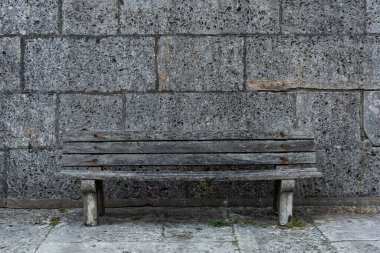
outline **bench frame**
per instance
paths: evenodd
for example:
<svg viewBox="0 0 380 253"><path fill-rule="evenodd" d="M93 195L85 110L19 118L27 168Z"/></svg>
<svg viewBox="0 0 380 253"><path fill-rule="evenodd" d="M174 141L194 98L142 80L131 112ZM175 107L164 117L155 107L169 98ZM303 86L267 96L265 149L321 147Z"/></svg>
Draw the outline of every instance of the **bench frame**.
<svg viewBox="0 0 380 253"><path fill-rule="evenodd" d="M103 186L103 180L110 179L129 179L137 181L167 181L174 180L181 181L214 180L218 181L237 180L246 180L250 181L259 180L274 180L273 210L278 213L278 221L279 225L285 225L292 221L293 205L293 195L295 188L295 179L304 178L311 178L324 176L315 168L303 168L298 165L303 163L298 161L302 155L290 161L285 157L287 156L269 159L280 159L275 163L268 163L276 166L274 170L255 171L244 171L184 172L158 173L134 172L120 172L104 171L102 166L111 166L116 165L107 158L104 162L97 159L87 160L90 158L85 156L88 149L94 149L90 153L97 158L104 154L110 154L105 151L112 148L112 142L126 139L130 142L134 142L136 137L138 141L145 140L147 135L132 133L123 133L118 136L112 133L89 133L83 134L73 133L65 140L70 144L75 143L79 139L79 151L71 146L62 149L65 157L65 152L71 155L79 154L79 160L76 156L74 163L70 158L63 161L64 167L83 166L81 167L91 166L89 170L83 171L67 170L63 170L57 174L62 177L77 178L81 179L82 190L84 197L84 224L88 226L94 226L98 225L98 217L105 215L105 206ZM183 139L169 139L170 134L154 133L153 142L159 140L165 139L169 141L179 141ZM313 143L313 147L306 147L305 155L314 152L314 158L306 157L307 165L315 165L315 151ZM87 141L97 143L106 143L107 149L103 150L95 145L86 145L80 150L82 144ZM265 141L282 140L289 137L281 133L275 139L265 138L258 139ZM250 158L244 157L235 164L266 164L264 163L250 163L245 160ZM201 133L200 138L194 137L191 141L204 141ZM187 158L186 162L192 165L198 164L192 160ZM169 160L174 165L179 165L177 159ZM227 155L227 159L231 159L230 165L234 164L234 157L232 158ZM265 146L259 146L260 152L265 152ZM220 157L211 157L211 162ZM205 162L198 165L207 165L207 156ZM140 165L135 163L142 162L138 160L131 165ZM291 156L294 157L294 153L287 151ZM132 156L139 153L126 153ZM296 137L290 140L297 140L302 138ZM239 136L239 133L235 133L231 136ZM149 162L141 165L150 165L151 162ZM169 153L175 157L176 153ZM310 141L310 135L306 138ZM143 155L147 154L140 150ZM300 150L300 155L304 151ZM152 164L153 167L158 164ZM211 146L208 144L207 149ZM116 152L120 152L120 148ZM131 162L135 158L131 158ZM99 165L96 163L104 163ZM191 136L191 134L184 135Z"/></svg>
<svg viewBox="0 0 380 253"><path fill-rule="evenodd" d="M82 186L84 209L84 221L85 225L90 226L94 226L98 225L98 217L105 215L105 205L103 185L103 180L82 179L81 181ZM285 225L292 220L293 206L293 195L295 187L295 180L288 180L274 180L274 187L273 210L278 213L279 219L278 223L281 225Z"/></svg>

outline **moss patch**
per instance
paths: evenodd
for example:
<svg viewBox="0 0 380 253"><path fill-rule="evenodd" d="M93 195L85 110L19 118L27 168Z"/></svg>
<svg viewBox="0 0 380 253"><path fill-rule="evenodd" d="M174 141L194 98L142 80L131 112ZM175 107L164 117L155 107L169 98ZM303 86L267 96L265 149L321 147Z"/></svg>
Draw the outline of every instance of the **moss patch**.
<svg viewBox="0 0 380 253"><path fill-rule="evenodd" d="M58 211L63 214L67 212L67 209L65 208L58 208Z"/></svg>
<svg viewBox="0 0 380 253"><path fill-rule="evenodd" d="M61 217L53 216L55 217L52 217L51 216L50 221L49 225L54 227L54 226L58 225L61 221Z"/></svg>
<svg viewBox="0 0 380 253"><path fill-rule="evenodd" d="M293 216L292 221L285 225L285 227L290 228L301 228L306 226L306 222L300 218L298 217L294 217Z"/></svg>
<svg viewBox="0 0 380 253"><path fill-rule="evenodd" d="M232 225L230 224L232 223L228 220L214 220L210 222L210 225L214 227L224 227Z"/></svg>

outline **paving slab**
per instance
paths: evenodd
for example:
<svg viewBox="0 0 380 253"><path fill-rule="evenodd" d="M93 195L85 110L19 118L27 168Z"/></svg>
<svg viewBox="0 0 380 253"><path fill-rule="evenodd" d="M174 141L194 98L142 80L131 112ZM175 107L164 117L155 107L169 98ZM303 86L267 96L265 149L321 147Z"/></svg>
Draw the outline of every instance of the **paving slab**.
<svg viewBox="0 0 380 253"><path fill-rule="evenodd" d="M36 250L51 230L52 228L49 224L49 219L58 211L54 210L36 210L14 209L0 209L0 252L4 253L35 252Z"/></svg>
<svg viewBox="0 0 380 253"><path fill-rule="evenodd" d="M352 215L348 214L344 215L330 214L319 216L313 217L315 224L325 237L331 241L361 240L365 241L368 240L380 240L380 216L379 214L369 217L366 215Z"/></svg>
<svg viewBox="0 0 380 253"><path fill-rule="evenodd" d="M331 244L336 248L337 252L341 252L360 253L364 253L362 252L369 253L375 253L380 252L380 241L347 241L343 242L335 242Z"/></svg>
<svg viewBox="0 0 380 253"><path fill-rule="evenodd" d="M102 253L106 252L121 253L129 253L172 252L191 253L195 252L204 253L214 252L223 253L239 252L237 246L231 243L220 242L214 243L205 242L201 243L162 243L120 242L100 242L95 244L87 243L76 244L64 243L47 243L42 245L36 253L52 253L50 252L61 253L73 252L80 253Z"/></svg>
<svg viewBox="0 0 380 253"><path fill-rule="evenodd" d="M243 225L237 225L235 228L235 232L237 236L239 246L242 252L309 252L334 252L334 248L321 234L314 226L310 226L300 229L287 229L276 227L270 227L266 228Z"/></svg>
<svg viewBox="0 0 380 253"><path fill-rule="evenodd" d="M380 242L378 227L380 222L379 209L375 207L345 208L295 208L294 216L303 221L301 226L291 228L277 226L277 215L269 208L179 208L157 207L132 207L128 208L110 208L106 210L106 216L100 218L99 226L93 227L83 226L82 209L72 209L63 211L53 210L0 209L0 252L36 252L40 253L51 252L74 252L78 253L87 252L118 252L122 253L157 252L280 252L379 252ZM52 216L62 218L55 227L51 223ZM212 225L215 220L224 220L226 224L218 226Z"/></svg>

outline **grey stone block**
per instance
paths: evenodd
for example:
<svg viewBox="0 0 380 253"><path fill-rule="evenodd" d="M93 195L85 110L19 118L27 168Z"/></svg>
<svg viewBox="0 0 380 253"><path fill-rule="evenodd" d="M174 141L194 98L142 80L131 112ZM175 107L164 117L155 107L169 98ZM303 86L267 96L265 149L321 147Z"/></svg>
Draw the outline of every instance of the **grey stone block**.
<svg viewBox="0 0 380 253"><path fill-rule="evenodd" d="M30 146L37 147L55 145L56 141L55 132L55 121L56 117L55 113L56 103L56 95L30 95L22 94L20 95L1 95L0 98L0 124L0 147L8 147L13 148Z"/></svg>
<svg viewBox="0 0 380 253"><path fill-rule="evenodd" d="M317 149L324 149L337 148L342 150L362 145L361 144L360 125L360 93L358 92L337 93L321 92L314 92L310 93L297 93L297 112L298 128L307 130L308 129L314 131L316 140Z"/></svg>
<svg viewBox="0 0 380 253"><path fill-rule="evenodd" d="M258 36L247 39L247 83L248 89L255 90L283 90L295 88L343 89L380 88L379 47L379 37L375 36L361 37L341 37L331 36L327 37L307 36Z"/></svg>
<svg viewBox="0 0 380 253"><path fill-rule="evenodd" d="M54 174L60 170L58 163L58 154L54 151L42 150L38 151L20 150L11 150L10 155L10 166L8 174L8 198L62 198L66 197L75 199L79 199L81 196L79 181L71 181L55 177Z"/></svg>
<svg viewBox="0 0 380 253"><path fill-rule="evenodd" d="M298 128L311 130L315 133L317 153L317 167L325 176L320 179L297 180L297 193L299 197L311 197L356 196L364 195L368 188L372 188L374 184L368 185L361 184L366 180L372 176L363 172L362 168L363 154L363 146L361 141L360 122L360 92L355 92L339 93L335 92L331 93L325 92L314 92L310 93L301 93L297 95L297 110Z"/></svg>
<svg viewBox="0 0 380 253"><path fill-rule="evenodd" d="M0 38L0 91L14 91L20 89L20 38Z"/></svg>
<svg viewBox="0 0 380 253"><path fill-rule="evenodd" d="M367 32L372 33L379 33L380 31L380 1L378 0L366 0L366 4L367 22Z"/></svg>
<svg viewBox="0 0 380 253"><path fill-rule="evenodd" d="M6 179L5 162L5 156L4 152L0 152L0 186L0 206L2 203L1 198L4 198L6 195L5 189Z"/></svg>
<svg viewBox="0 0 380 253"><path fill-rule="evenodd" d="M380 92L374 91L367 91L369 92L364 92L364 129L367 136L372 143L377 146L380 146Z"/></svg>
<svg viewBox="0 0 380 253"><path fill-rule="evenodd" d="M63 3L63 32L67 34L116 34L118 26L117 13L118 13L117 0L111 0L113 1L105 0L65 0Z"/></svg>
<svg viewBox="0 0 380 253"><path fill-rule="evenodd" d="M307 179L297 180L296 196L301 198L316 197L326 197L365 196L368 188L369 189L375 186L373 185L363 185L364 181L368 181L370 175L365 174L361 168L362 155L362 151L361 147L357 147L351 148L347 147L343 148L337 147L330 147L317 150L317 167L323 174L323 178L317 179Z"/></svg>
<svg viewBox="0 0 380 253"><path fill-rule="evenodd" d="M209 0L203 1L168 1L164 0L152 1L143 1L133 0L124 2L121 6L121 32L125 34L182 33L204 34L237 33L274 33L279 32L279 18L280 2L275 0L243 1L228 0L216 1Z"/></svg>
<svg viewBox="0 0 380 253"><path fill-rule="evenodd" d="M61 38L35 39L27 40L26 53L25 73L26 89L36 91L86 91L107 92L125 90L142 91L154 89L156 80L155 67L154 38L133 38L110 37L101 39L81 38Z"/></svg>
<svg viewBox="0 0 380 253"><path fill-rule="evenodd" d="M60 113L59 125L61 133L70 130L119 130L123 129L122 102L122 96L118 95L79 95L60 95L60 102L59 115Z"/></svg>
<svg viewBox="0 0 380 253"><path fill-rule="evenodd" d="M34 0L25 1L23 0L4 0L0 2L0 34L23 34L21 35L30 34L50 34L58 32L58 0L44 0L46 1Z"/></svg>
<svg viewBox="0 0 380 253"><path fill-rule="evenodd" d="M285 0L283 3L283 13L282 32L290 34L294 33L299 34L353 34L364 33L366 16L365 9L365 2L361 0L330 0L314 1L292 0Z"/></svg>
<svg viewBox="0 0 380 253"><path fill-rule="evenodd" d="M159 81L160 89L163 90L187 91L218 90L224 91L243 90L244 83L243 76L243 39L235 37L203 37L199 38L181 37L162 37L159 41L158 66Z"/></svg>
<svg viewBox="0 0 380 253"><path fill-rule="evenodd" d="M295 94L280 93L231 93L233 94L199 93L153 93L151 94L126 94L126 129L131 130L199 130L218 130L241 129L251 129L258 132L285 131L294 129L295 119Z"/></svg>

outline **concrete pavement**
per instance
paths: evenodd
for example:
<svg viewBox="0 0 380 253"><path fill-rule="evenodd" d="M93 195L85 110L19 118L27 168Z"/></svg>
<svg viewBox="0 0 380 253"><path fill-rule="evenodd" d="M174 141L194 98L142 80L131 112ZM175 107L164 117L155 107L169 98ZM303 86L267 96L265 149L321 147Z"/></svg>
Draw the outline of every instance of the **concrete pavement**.
<svg viewBox="0 0 380 253"><path fill-rule="evenodd" d="M107 216L101 217L99 227L86 227L82 225L82 209L76 209L45 210L39 209L30 210L22 209L0 209L0 252L36 252L40 253L65 252L85 253L110 252L128 253L151 252L282 252L380 252L380 215L378 207L313 208L309 207L297 208L295 212L296 220L291 227L280 227L276 225L276 215L268 208L263 209L253 208L162 208L145 207L141 208L129 208L107 209Z"/></svg>

